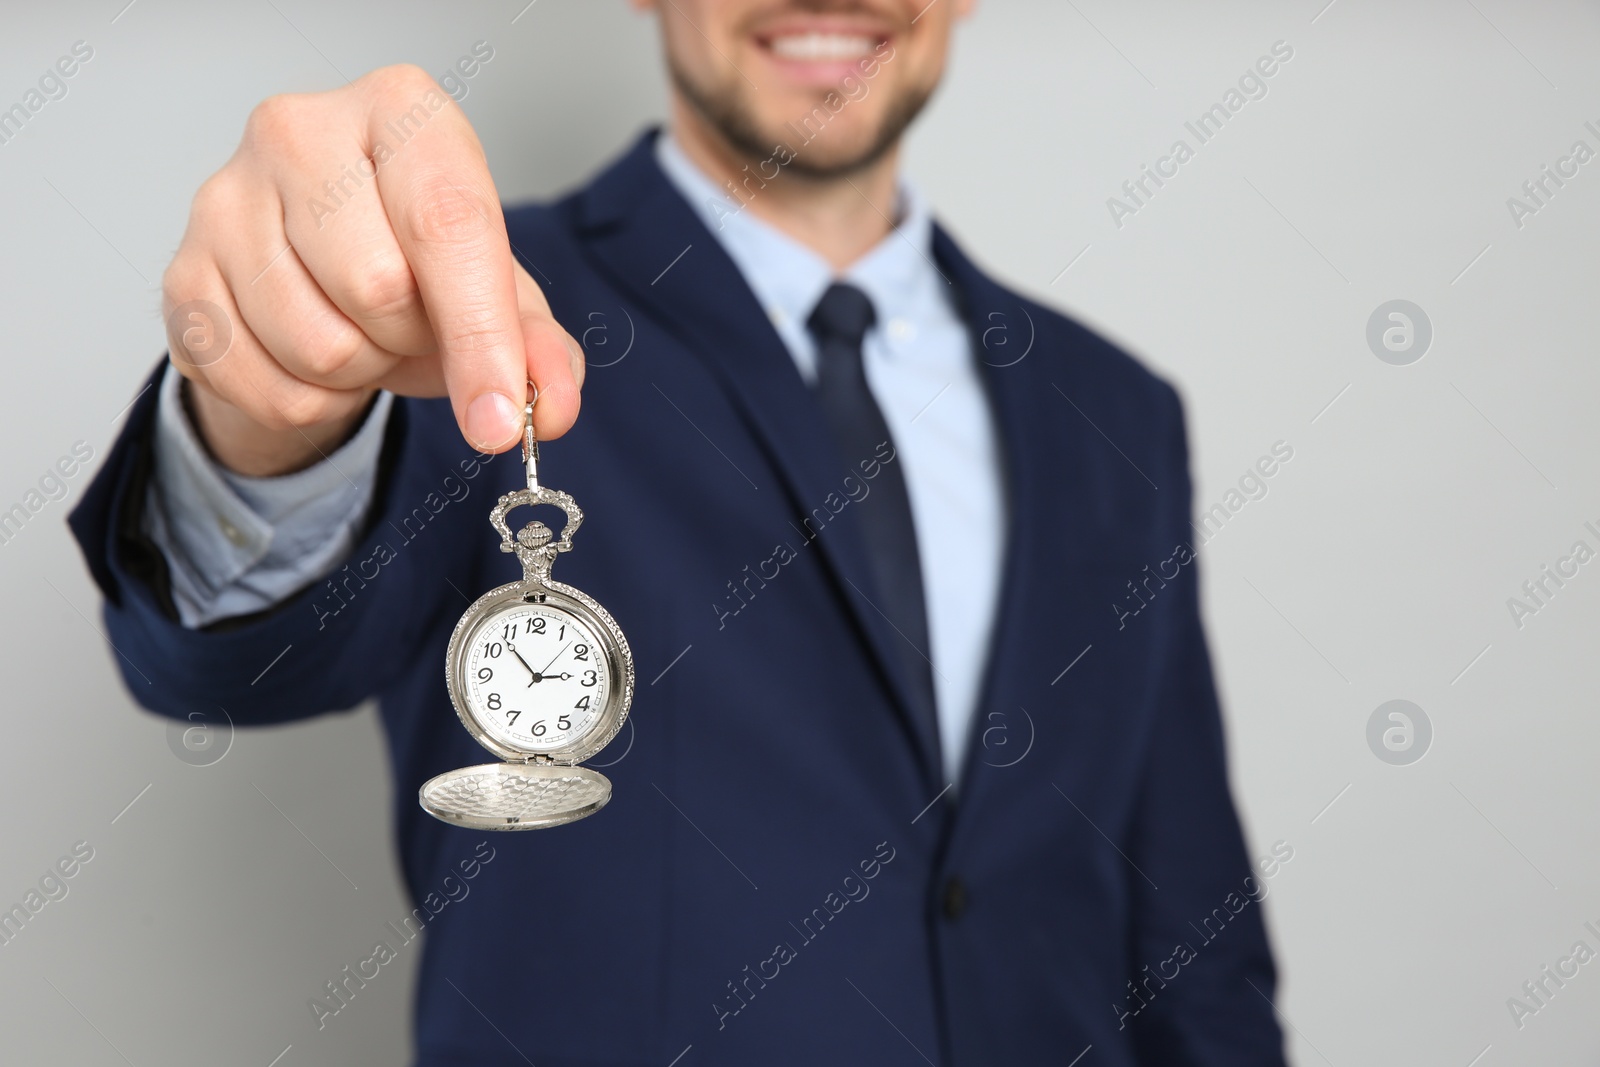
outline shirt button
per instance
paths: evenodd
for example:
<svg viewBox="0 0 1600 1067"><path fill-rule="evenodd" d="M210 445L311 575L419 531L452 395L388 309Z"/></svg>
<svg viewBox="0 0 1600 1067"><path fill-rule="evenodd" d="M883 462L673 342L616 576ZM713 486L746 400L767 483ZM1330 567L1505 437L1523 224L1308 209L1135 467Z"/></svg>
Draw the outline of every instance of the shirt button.
<svg viewBox="0 0 1600 1067"><path fill-rule="evenodd" d="M942 899L942 913L946 919L953 922L959 919L964 913L968 905L968 897L966 887L959 877L951 877L945 884Z"/></svg>
<svg viewBox="0 0 1600 1067"><path fill-rule="evenodd" d="M895 317L890 319L886 325L887 334L890 340L903 343L911 341L915 337L916 331L915 327L910 320L902 317Z"/></svg>
<svg viewBox="0 0 1600 1067"><path fill-rule="evenodd" d="M219 528L226 539L235 546L241 548L246 547L248 541L247 534L222 516L218 516L217 520Z"/></svg>

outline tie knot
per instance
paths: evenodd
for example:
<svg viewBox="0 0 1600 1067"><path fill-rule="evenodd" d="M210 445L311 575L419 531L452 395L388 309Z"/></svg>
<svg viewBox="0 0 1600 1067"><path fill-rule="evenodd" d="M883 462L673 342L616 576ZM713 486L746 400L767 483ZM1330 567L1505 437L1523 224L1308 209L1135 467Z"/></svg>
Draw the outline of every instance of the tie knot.
<svg viewBox="0 0 1600 1067"><path fill-rule="evenodd" d="M842 342L859 351L863 337L875 321L875 311L869 297L860 289L852 285L835 282L825 291L808 319L807 325L822 345L832 341Z"/></svg>

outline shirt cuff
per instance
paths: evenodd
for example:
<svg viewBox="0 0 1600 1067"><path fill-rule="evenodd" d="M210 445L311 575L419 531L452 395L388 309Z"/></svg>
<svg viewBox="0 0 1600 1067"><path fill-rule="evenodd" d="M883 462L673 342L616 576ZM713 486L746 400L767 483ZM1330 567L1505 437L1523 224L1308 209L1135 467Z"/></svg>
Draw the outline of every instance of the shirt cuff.
<svg viewBox="0 0 1600 1067"><path fill-rule="evenodd" d="M382 391L356 434L335 452L309 468L280 477L252 478L225 470L208 455L187 414L180 391L183 378L169 364L160 387L154 442L154 473L146 501L144 529L168 559L174 601L184 626L194 629L219 620L270 608L330 571L348 554L370 506L392 395Z"/></svg>

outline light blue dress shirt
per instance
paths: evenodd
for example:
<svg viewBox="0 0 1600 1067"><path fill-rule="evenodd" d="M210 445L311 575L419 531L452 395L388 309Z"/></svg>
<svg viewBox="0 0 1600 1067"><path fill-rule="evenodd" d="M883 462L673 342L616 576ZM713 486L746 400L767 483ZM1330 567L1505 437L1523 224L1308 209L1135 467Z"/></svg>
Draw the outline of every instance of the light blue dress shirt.
<svg viewBox="0 0 1600 1067"><path fill-rule="evenodd" d="M246 477L227 470L211 460L189 419L179 394L182 378L169 363L160 385L154 445L154 469L144 509L144 530L168 560L172 595L182 623L191 628L268 608L335 569L351 552L372 498L384 430L394 397L382 392L356 435L322 462L293 474L271 478Z"/></svg>
<svg viewBox="0 0 1600 1067"><path fill-rule="evenodd" d="M953 289L932 260L932 221L928 207L912 187L902 185L898 223L892 232L840 275L808 248L761 220L697 169L668 134L657 139L657 161L741 271L808 384L816 381L816 347L805 322L826 288L837 279L858 286L872 299L877 319L862 343L866 378L894 439L917 533L931 648L920 650L931 660L946 781L956 783L978 706L998 604L1007 525L1001 462L995 427L966 325L959 316ZM170 560L174 599L184 624L192 627L271 606L331 570L350 550L372 498L378 455L391 398L383 394L357 434L325 462L281 478L247 478L225 471L210 460L182 409L176 372L169 368L162 386L156 432L156 469L146 513L146 530Z"/></svg>

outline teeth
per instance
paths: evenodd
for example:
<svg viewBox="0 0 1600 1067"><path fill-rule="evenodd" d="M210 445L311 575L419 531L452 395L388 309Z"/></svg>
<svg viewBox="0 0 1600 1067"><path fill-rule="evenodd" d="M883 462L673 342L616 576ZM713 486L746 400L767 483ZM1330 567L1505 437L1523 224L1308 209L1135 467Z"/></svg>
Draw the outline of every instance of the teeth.
<svg viewBox="0 0 1600 1067"><path fill-rule="evenodd" d="M781 58L806 61L855 59L871 54L873 42L871 37L838 34L809 33L776 37L771 42L772 51Z"/></svg>

